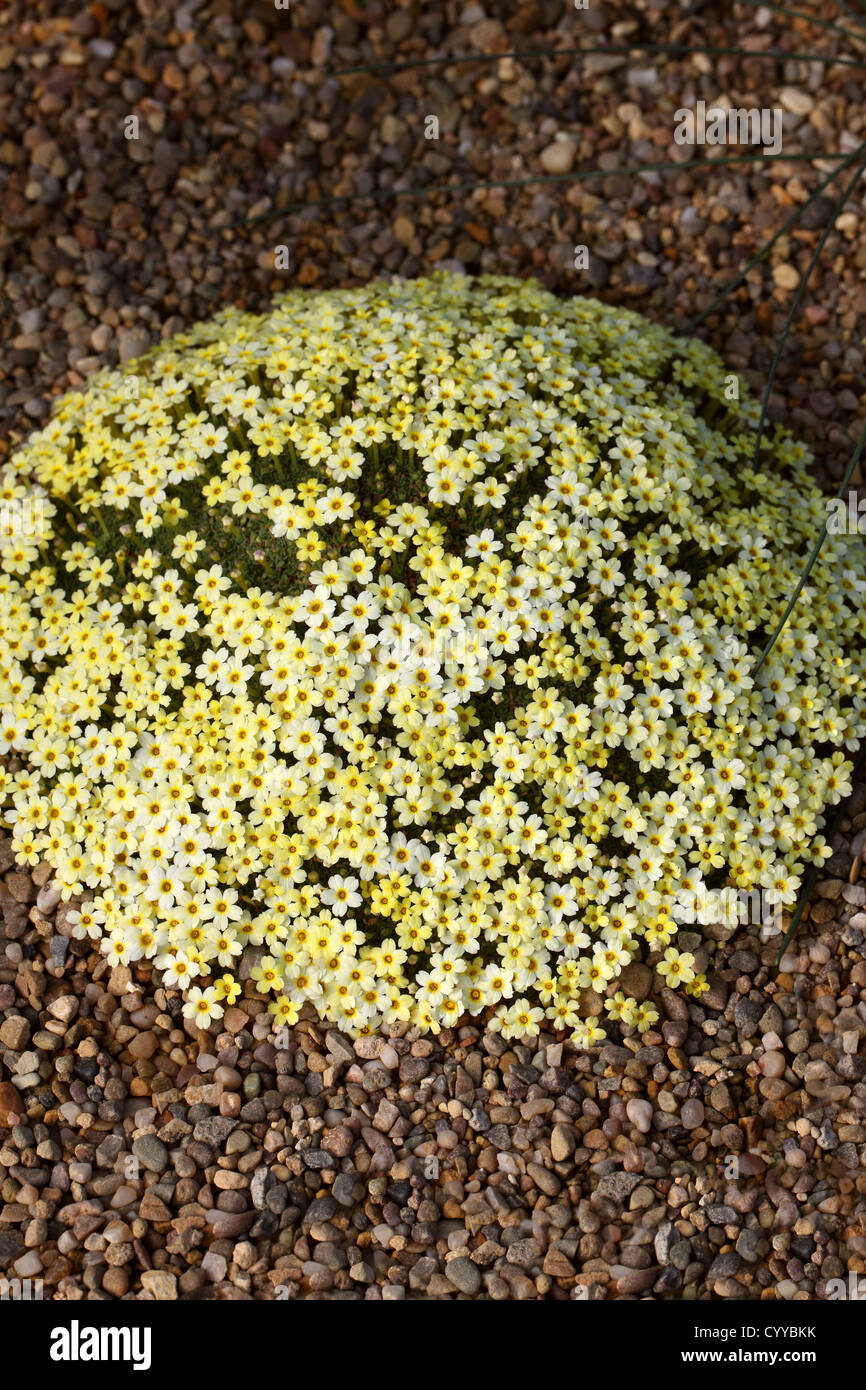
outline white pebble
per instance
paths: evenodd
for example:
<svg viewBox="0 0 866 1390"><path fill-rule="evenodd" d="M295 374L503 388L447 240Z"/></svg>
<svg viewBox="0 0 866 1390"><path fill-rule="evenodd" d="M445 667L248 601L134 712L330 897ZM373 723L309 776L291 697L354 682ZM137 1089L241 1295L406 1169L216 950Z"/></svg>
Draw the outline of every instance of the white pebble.
<svg viewBox="0 0 866 1390"><path fill-rule="evenodd" d="M651 1103L646 1100L633 1098L626 1104L626 1112L629 1119L641 1133L650 1132L653 1110Z"/></svg>
<svg viewBox="0 0 866 1390"><path fill-rule="evenodd" d="M52 912L60 902L61 894L52 881L44 885L39 891L36 901L36 905L39 912L44 915Z"/></svg>

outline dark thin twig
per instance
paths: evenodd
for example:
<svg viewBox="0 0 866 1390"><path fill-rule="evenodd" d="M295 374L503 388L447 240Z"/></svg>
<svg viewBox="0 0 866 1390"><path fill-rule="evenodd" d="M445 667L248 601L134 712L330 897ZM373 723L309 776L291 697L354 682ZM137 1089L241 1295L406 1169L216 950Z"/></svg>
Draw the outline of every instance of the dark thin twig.
<svg viewBox="0 0 866 1390"><path fill-rule="evenodd" d="M329 75L334 77L365 73L396 72L414 68L475 62L484 63L496 62L506 58L521 60L532 58L559 58L565 56L626 55L645 53L676 55L687 57L693 54L770 59L785 62L795 60L856 67L863 67L863 59L772 49L754 50L731 46L640 43L631 45L585 46L566 46L556 49L529 49L495 53L477 53L449 55L362 64L332 70Z"/></svg>
<svg viewBox="0 0 866 1390"><path fill-rule="evenodd" d="M861 40L849 30L836 23L813 16L802 10L798 10L768 2L768 0L739 0L740 3L756 9L765 9L778 14L801 19L824 30L837 33L849 40Z"/></svg>
<svg viewBox="0 0 866 1390"><path fill-rule="evenodd" d="M682 172L747 163L761 162L768 165L778 159L784 162L813 162L817 160L846 160L848 155L819 152L810 153L801 152L769 157L761 152L696 160L686 164L675 161L654 161L648 164L608 169L594 169L563 174L538 174L512 179L475 181L419 187L377 189L362 193L339 195L305 201L294 207L274 207L252 218L237 218L228 223L229 227L247 227L283 216L298 214L316 208L352 203L367 199L380 201L384 199L461 193L500 188L517 188L540 184L563 182L577 182L620 175L640 175L657 173Z"/></svg>
<svg viewBox="0 0 866 1390"><path fill-rule="evenodd" d="M784 938L775 959L775 965L778 967L795 934L820 874L822 866L813 864L807 877L806 883L792 918L789 929ZM825 837L829 843L836 834L844 814L844 804L841 804ZM852 772L852 787L866 765L866 745L861 750Z"/></svg>
<svg viewBox="0 0 866 1390"><path fill-rule="evenodd" d="M752 672L753 676L759 672L783 629L807 581L827 534L827 520L825 519L819 536L811 552L798 582L786 606L784 613ZM836 495L836 500L842 499L848 487L856 465L866 444L866 427L865 425Z"/></svg>
<svg viewBox="0 0 866 1390"><path fill-rule="evenodd" d="M841 9L861 28L866 28L866 13L858 6L856 10L851 8L845 0L835 0ZM853 0L856 5L858 0Z"/></svg>
<svg viewBox="0 0 866 1390"><path fill-rule="evenodd" d="M840 214L844 205L866 167L866 158L863 158L858 166L853 178L848 184L834 207L833 212L802 277L788 314L783 332L773 360L762 404L755 444L754 457L754 465L758 462L767 410L778 365L796 312L801 301L813 269ZM866 146L865 142L856 153L862 155Z"/></svg>
<svg viewBox="0 0 866 1390"><path fill-rule="evenodd" d="M766 243L746 263L742 270L711 302L707 307L688 321L682 331L687 335L703 322L705 318L739 286L754 267L765 259L775 244L800 218L806 210L821 194L826 187L852 162L856 159L859 151L854 151L820 183L805 203L797 206L794 211Z"/></svg>

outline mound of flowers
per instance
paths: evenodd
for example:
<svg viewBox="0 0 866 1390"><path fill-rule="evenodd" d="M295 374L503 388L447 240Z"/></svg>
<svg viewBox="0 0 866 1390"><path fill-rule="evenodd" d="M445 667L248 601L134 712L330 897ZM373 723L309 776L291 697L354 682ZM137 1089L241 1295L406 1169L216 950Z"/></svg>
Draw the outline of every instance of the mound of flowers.
<svg viewBox="0 0 866 1390"><path fill-rule="evenodd" d="M93 939L116 964L152 961L203 1026L239 995L241 974L268 996L276 1026L294 1022L304 1005L352 1035L402 1020L434 1033L470 1015L514 1038L535 1035L544 1021L589 1046L609 1018L643 1031L658 1015L619 983L626 966L647 959L664 981L699 996L707 984L676 940L684 907L727 885L791 905L806 864L825 858L824 809L847 792L852 754L864 734L863 547L831 534L769 659L757 665L827 512L802 446L774 425L757 448L757 407L709 347L678 338L634 313L578 298L562 302L530 281L437 276L332 293L288 292L262 317L230 310L65 396L4 472L0 489L0 797L20 865L48 861L77 936Z"/></svg>

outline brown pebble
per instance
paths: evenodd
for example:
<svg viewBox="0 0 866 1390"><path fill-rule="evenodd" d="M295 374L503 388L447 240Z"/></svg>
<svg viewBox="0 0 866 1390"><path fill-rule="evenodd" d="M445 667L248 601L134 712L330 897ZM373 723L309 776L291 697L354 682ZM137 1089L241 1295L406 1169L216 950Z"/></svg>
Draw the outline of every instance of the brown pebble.
<svg viewBox="0 0 866 1390"><path fill-rule="evenodd" d="M0 1082L0 1128L7 1129L22 1120L26 1114L26 1103L20 1091L8 1082Z"/></svg>
<svg viewBox="0 0 866 1390"><path fill-rule="evenodd" d="M135 1059L147 1060L152 1057L157 1048L157 1039L151 1031L145 1031L132 1038L128 1045L128 1050Z"/></svg>

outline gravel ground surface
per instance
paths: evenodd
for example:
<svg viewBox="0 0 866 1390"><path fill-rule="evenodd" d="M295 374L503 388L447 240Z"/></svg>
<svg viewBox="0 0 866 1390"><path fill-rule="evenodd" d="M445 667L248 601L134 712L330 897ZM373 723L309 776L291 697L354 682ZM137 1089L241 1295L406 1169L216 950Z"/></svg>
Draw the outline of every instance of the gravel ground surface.
<svg viewBox="0 0 866 1390"><path fill-rule="evenodd" d="M713 990L696 1005L658 988L651 971L636 971L632 987L660 1000L661 1030L576 1056L550 1036L524 1048L469 1027L431 1041L404 1035L352 1043L310 1021L277 1051L253 987L209 1034L189 1031L176 996L69 939L45 871L21 874L0 842L0 1273L41 1278L55 1298L807 1298L825 1296L827 1280L866 1271L866 885L866 787L859 786L795 946L776 969L776 940L712 941ZM576 9L564 0L502 6L305 3L288 11L234 0L77 4L11 1L0 18L0 338L0 458L48 412L51 396L231 301L254 310L287 285L334 286L443 267L537 276L560 293L590 292L676 326L704 307L827 173L790 155L854 150L866 134L862 68L725 55L614 54L443 65L335 76L354 63L580 44L685 43L854 55L865 45L743 3L674 20L665 4ZM865 399L862 185L830 234L781 360L771 408L814 446L824 478L840 477ZM759 389L766 378L798 281L834 210L831 188L700 332ZM687 166L711 151L673 144L673 112L682 105L717 100L785 109L785 157L711 172ZM301 202L405 187L574 173L603 168L599 179L292 209ZM685 161L681 172L645 179L611 171L653 159ZM291 247L291 273L273 270L276 245ZM574 245L590 247L589 271L573 270ZM426 116L438 116L440 139L424 139ZM139 116L139 139L124 138L127 116Z"/></svg>
<svg viewBox="0 0 866 1390"><path fill-rule="evenodd" d="M0 1270L42 1280L55 1298L591 1298L821 1298L830 1279L866 1272L866 887L860 880L866 846L866 788L856 793L800 937L776 970L777 943L748 935L693 945L712 987L697 1005L664 988L648 967L632 966L627 988L660 1004L660 1030L577 1055L548 1034L523 1047L468 1026L430 1040L405 1029L355 1042L310 1020L291 1030L287 1047L275 1048L265 1004L249 981L240 1000L207 1033L182 1020L178 993L154 987L148 971L110 966L87 942L69 940L65 907L37 868L32 877L13 868L7 842L0 846L2 920L0 1081Z"/></svg>
<svg viewBox="0 0 866 1390"><path fill-rule="evenodd" d="M674 144L674 112L694 100L784 108L784 155L851 152L866 136L862 67L718 54L615 53L423 66L397 72L336 73L360 63L542 48L672 43L806 52L848 58L866 53L865 43L750 4L696 7L698 14L676 19L662 0L576 11L570 0L507 4L495 18L479 4L309 3L281 11L265 0L182 0L176 9L157 0L99 0L94 4L9 0L0 19L0 257L9 309L3 316L0 428L10 444L47 415L51 395L229 302L262 309L280 287L363 283L382 273L423 274L438 266L539 277L556 291L596 293L677 325L703 307L820 181L820 169L791 157L717 170L689 169L689 163L725 149ZM830 235L796 319L773 397L774 413L800 427L840 475L866 380L861 349L866 241L861 234L862 184ZM832 185L704 333L757 387L764 384L797 282L833 210ZM612 170L653 160L684 162L683 172L640 178L618 174L453 195L426 191L447 184ZM422 195L282 212L309 201L414 186ZM277 245L290 247L291 271L273 270ZM574 270L574 245L590 249L589 271ZM813 8L858 31L831 3ZM439 140L425 139L426 116L438 117ZM138 117L138 139L127 139L130 115Z"/></svg>

